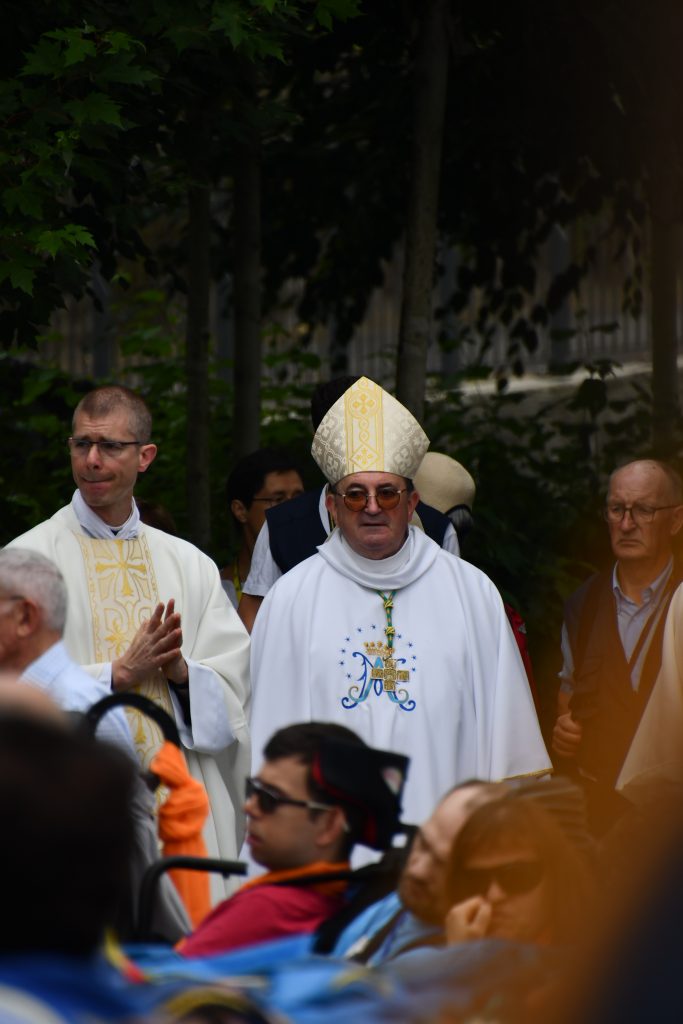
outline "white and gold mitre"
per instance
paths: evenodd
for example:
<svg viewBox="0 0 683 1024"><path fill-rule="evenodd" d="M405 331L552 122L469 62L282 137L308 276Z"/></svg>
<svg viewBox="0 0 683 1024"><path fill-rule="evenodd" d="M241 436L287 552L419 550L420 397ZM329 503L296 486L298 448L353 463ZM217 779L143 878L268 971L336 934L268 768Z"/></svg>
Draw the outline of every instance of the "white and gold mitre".
<svg viewBox="0 0 683 1024"><path fill-rule="evenodd" d="M429 440L413 415L393 397L371 380L361 376L332 406L320 423L313 440L312 455L326 478L333 485L348 475L361 472L386 472L412 479L429 445Z"/></svg>

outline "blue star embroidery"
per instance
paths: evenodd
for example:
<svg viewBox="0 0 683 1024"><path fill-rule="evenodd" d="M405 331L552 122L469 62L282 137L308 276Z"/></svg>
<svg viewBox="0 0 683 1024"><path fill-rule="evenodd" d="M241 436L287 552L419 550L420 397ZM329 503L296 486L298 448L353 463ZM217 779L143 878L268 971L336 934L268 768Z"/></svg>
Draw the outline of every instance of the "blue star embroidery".
<svg viewBox="0 0 683 1024"><path fill-rule="evenodd" d="M340 660L339 663L340 666L342 666L346 663L342 660Z"/></svg>
<svg viewBox="0 0 683 1024"><path fill-rule="evenodd" d="M350 642L350 636L346 636L348 637L345 637L345 642Z"/></svg>
<svg viewBox="0 0 683 1024"><path fill-rule="evenodd" d="M360 633L362 632L362 627L357 627L357 632Z"/></svg>

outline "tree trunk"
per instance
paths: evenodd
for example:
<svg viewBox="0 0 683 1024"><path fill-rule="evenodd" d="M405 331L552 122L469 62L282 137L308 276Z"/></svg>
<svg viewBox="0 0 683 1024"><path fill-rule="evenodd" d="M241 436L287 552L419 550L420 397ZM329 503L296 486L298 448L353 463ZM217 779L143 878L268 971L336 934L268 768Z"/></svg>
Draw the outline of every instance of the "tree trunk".
<svg viewBox="0 0 683 1024"><path fill-rule="evenodd" d="M187 499L190 540L205 551L209 547L211 532L209 455L210 451L210 426L208 372L209 350L210 238L210 186L207 173L203 181L196 165L192 170L193 178L188 189L188 245L186 357L187 403L186 437L187 441L186 463Z"/></svg>
<svg viewBox="0 0 683 1024"><path fill-rule="evenodd" d="M238 149L234 186L234 241L235 247L234 294L235 329L234 386L235 390L233 435L236 459L259 448L261 402L260 389L262 354L261 331L261 153L258 129L250 124L249 109L256 96L256 74L254 68L246 68L245 75L251 95L244 105L244 138Z"/></svg>
<svg viewBox="0 0 683 1024"><path fill-rule="evenodd" d="M652 234L651 273L651 332L652 354L652 442L655 453L665 458L676 453L679 428L677 306L677 282L680 257L680 226L683 221L683 190L681 184L680 103L674 85L680 63L680 47L677 42L683 32L683 14L680 5L673 5L670 18L654 18L652 39L646 50L653 62L648 68L650 80L649 90L651 99L645 133L648 173L650 219Z"/></svg>
<svg viewBox="0 0 683 1024"><path fill-rule="evenodd" d="M397 397L419 420L423 417L427 354L431 330L439 183L448 74L447 0L424 0L415 67L415 97L413 135L412 182L406 234L401 317L399 332L397 375Z"/></svg>
<svg viewBox="0 0 683 1024"><path fill-rule="evenodd" d="M652 225L651 292L652 386L653 414L652 418L653 448L658 455L665 458L676 453L679 413L677 354L678 348L677 325L677 284L680 249L680 225L653 218Z"/></svg>

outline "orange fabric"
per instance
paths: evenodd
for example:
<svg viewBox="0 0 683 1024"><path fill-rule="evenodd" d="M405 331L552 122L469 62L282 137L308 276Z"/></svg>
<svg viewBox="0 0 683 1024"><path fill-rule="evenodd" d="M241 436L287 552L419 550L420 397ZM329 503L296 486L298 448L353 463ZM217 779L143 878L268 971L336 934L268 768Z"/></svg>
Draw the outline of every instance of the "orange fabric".
<svg viewBox="0 0 683 1024"><path fill-rule="evenodd" d="M332 863L328 862L315 862L302 867L265 873L246 882L240 887L240 891L261 885L267 885L320 874L333 873L350 869L349 861ZM336 892L343 892L348 884L348 880L339 880L332 882L325 882L316 883L314 887L322 892L328 892L332 895Z"/></svg>
<svg viewBox="0 0 683 1024"><path fill-rule="evenodd" d="M166 741L150 763L150 769L171 792L159 809L158 818L159 837L163 844L163 851L165 856L184 855L207 857L207 851L202 835L202 829L209 813L209 800L203 785L190 776L183 754L176 746ZM183 901L193 925L197 925L211 909L209 879L207 872L173 870L169 873Z"/></svg>

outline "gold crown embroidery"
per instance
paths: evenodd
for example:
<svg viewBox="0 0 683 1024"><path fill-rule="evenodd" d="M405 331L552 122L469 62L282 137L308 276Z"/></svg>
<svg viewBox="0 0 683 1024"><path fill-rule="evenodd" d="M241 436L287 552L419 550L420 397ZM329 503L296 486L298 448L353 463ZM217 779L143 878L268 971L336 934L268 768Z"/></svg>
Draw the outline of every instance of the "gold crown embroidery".
<svg viewBox="0 0 683 1024"><path fill-rule="evenodd" d="M382 666L373 665L370 676L372 680L378 680L382 681L384 692L395 692L397 682L407 682L410 677L409 671L397 669L396 660L392 657L393 651L381 642L368 642L364 644L369 658L382 660Z"/></svg>

